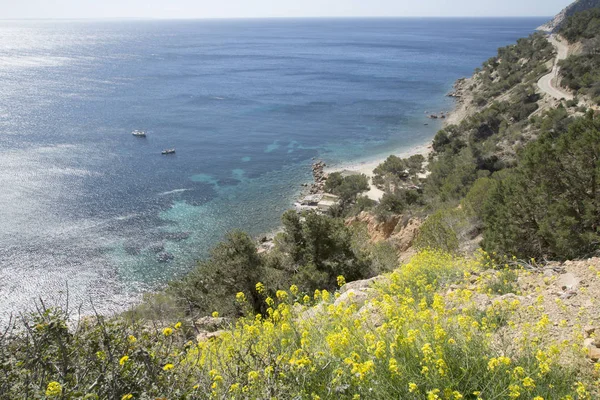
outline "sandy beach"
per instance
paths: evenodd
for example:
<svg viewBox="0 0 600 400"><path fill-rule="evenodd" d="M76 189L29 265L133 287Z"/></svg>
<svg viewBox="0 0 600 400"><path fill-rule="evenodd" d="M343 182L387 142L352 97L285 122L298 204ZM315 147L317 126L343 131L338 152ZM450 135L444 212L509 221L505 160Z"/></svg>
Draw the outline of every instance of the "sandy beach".
<svg viewBox="0 0 600 400"><path fill-rule="evenodd" d="M401 148L388 154L384 154L371 160L356 162L333 166L325 170L327 173L349 171L365 174L369 179L374 175L373 170L387 159L391 155L395 155L401 158L407 158L414 155L422 155L427 159L432 150L432 145L433 137L425 143L411 147ZM462 90L470 85L471 78L463 78L455 82L454 89L461 92L461 98L457 99L451 112L447 114L446 118L443 124L442 128L453 124L458 124L472 112L471 105L471 100L467 93ZM365 195L374 201L379 201L383 195L383 191L377 188L370 180L370 189Z"/></svg>
<svg viewBox="0 0 600 400"><path fill-rule="evenodd" d="M373 170L391 155L395 155L401 158L407 158L411 156L420 154L427 158L432 150L432 144L430 140L427 143L396 151L386 155L383 155L375 159L335 166L326 169L326 173L349 171L365 174L366 176L370 178L374 175ZM383 191L377 188L370 180L370 190L365 195L371 199L377 201L379 201L383 195Z"/></svg>

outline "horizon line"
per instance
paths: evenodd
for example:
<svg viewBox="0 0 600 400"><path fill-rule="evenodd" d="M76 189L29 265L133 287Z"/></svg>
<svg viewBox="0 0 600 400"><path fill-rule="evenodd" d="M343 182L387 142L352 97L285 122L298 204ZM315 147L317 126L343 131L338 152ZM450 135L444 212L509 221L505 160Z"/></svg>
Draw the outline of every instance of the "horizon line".
<svg viewBox="0 0 600 400"><path fill-rule="evenodd" d="M42 18L38 17L28 17L0 18L0 21L191 21L214 20L269 20L330 19L482 19L505 18L548 18L552 20L553 16L533 15L518 16L504 15L496 16L492 15L482 16L458 16L418 16L413 16L278 16L256 17L172 17L165 18L161 17L46 17Z"/></svg>

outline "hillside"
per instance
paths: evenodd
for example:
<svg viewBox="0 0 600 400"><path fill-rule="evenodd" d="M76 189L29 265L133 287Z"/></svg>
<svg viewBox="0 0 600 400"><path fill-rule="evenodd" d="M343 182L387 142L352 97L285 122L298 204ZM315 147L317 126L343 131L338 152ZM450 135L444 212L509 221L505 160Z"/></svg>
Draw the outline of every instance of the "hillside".
<svg viewBox="0 0 600 400"><path fill-rule="evenodd" d="M431 153L403 159L392 155L373 171L372 184L384 193L378 203L364 195L370 188L366 175L317 172L320 187L340 200L326 211L284 212L281 231L257 252L257 242L243 232L230 232L193 271L158 293L147 295L143 303L126 314L110 317L77 318L76 312L39 306L37 312L22 316L0 334L0 399L41 398L70 399L473 399L591 399L600 397L600 258L600 115L585 102L593 86L573 89L569 82L587 74L578 72L584 56L595 69L596 60L586 53L557 56L554 40L537 33L501 49L472 74L455 85L457 109L433 140ZM573 14L563 25L580 44L595 23L595 10ZM539 86L540 79L550 75L550 84L575 93L568 101Z"/></svg>
<svg viewBox="0 0 600 400"><path fill-rule="evenodd" d="M600 7L600 0L578 0L568 6L555 16L555 18L542 26L538 27L538 30L548 32L554 32L560 29L565 21L570 17L580 12L588 10L592 8Z"/></svg>
<svg viewBox="0 0 600 400"><path fill-rule="evenodd" d="M266 308L265 314L254 314L244 292L236 294L238 307L247 310L246 316L231 324L217 315L197 322L158 327L140 325L126 320L84 320L68 334L63 313L47 310L31 320L27 334L18 338L0 336L0 358L1 364L0 399L14 399L42 397L61 399L316 399L587 399L598 398L595 377L599 364L591 365L584 354L598 361L599 317L587 304L599 304L593 293L600 291L600 260L542 267L530 263L507 261L518 269L497 265L484 253L475 260L430 251L421 253L397 271L371 280L344 284L343 276L338 278L341 289L333 293L324 290L303 294L295 285L269 296L269 288L259 283L256 287ZM215 331L196 335L197 328L209 326Z"/></svg>

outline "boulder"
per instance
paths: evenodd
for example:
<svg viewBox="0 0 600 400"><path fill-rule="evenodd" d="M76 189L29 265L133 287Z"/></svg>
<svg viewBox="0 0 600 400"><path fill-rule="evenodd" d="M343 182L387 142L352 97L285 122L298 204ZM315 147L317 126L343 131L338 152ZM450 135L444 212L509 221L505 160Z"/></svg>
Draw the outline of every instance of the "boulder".
<svg viewBox="0 0 600 400"><path fill-rule="evenodd" d="M226 332L223 330L218 330L220 331L210 332L201 332L196 336L196 340L199 342L207 341L213 339L217 338Z"/></svg>
<svg viewBox="0 0 600 400"><path fill-rule="evenodd" d="M350 289L342 293L335 301L333 305L338 306L342 304L350 305L354 304L360 307L365 303L368 298L367 293L356 289Z"/></svg>
<svg viewBox="0 0 600 400"><path fill-rule="evenodd" d="M383 276L377 276L372 278L364 280L360 280L347 283L340 288L340 293L343 294L350 291L364 291L368 289L375 283L386 278Z"/></svg>
<svg viewBox="0 0 600 400"><path fill-rule="evenodd" d="M218 331L226 327L231 321L227 318L221 317L217 317L207 316L201 318L194 322L195 327L200 331L211 332Z"/></svg>

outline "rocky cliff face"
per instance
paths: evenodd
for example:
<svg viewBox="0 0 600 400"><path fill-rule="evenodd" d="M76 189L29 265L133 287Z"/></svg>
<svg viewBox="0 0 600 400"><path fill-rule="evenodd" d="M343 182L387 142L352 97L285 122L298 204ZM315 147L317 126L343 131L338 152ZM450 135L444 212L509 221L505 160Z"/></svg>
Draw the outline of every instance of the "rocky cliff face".
<svg viewBox="0 0 600 400"><path fill-rule="evenodd" d="M593 8L600 7L600 0L577 0L561 11L554 19L543 25L537 28L541 31L552 32L558 31L562 25L565 20L574 14L578 12L584 11Z"/></svg>
<svg viewBox="0 0 600 400"><path fill-rule="evenodd" d="M405 262L416 253L413 245L423 221L419 217L414 217L398 215L392 217L385 221L379 221L373 213L363 212L358 215L346 220L346 225L351 225L357 223L365 224L369 236L372 243L387 241L397 250L400 262Z"/></svg>

